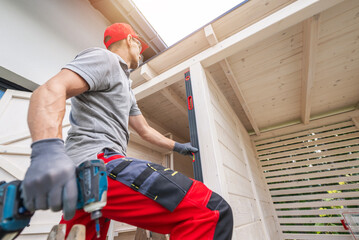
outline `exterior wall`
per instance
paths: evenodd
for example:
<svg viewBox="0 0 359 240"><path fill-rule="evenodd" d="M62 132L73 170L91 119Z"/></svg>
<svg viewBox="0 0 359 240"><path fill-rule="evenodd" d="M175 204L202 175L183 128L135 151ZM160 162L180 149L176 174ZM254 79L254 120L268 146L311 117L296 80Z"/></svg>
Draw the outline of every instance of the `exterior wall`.
<svg viewBox="0 0 359 240"><path fill-rule="evenodd" d="M0 77L16 83L33 91L37 84L42 84L60 70L63 65L70 61L82 50L89 47L103 47L102 39L104 30L109 23L99 12L95 10L87 0L65 0L45 1L37 0L31 1L21 0L15 1L9 0L1 1L0 16L0 27L2 35L0 42Z"/></svg>
<svg viewBox="0 0 359 240"><path fill-rule="evenodd" d="M234 234L233 239L251 239L255 240L260 239L280 239L278 229L274 220L274 209L271 204L271 199L263 177L257 164L255 154L250 137L229 104L226 99L217 86L210 74L206 73L200 64L195 64L190 69L194 102L198 129L199 138L204 181L211 189L221 194L230 204L234 213Z"/></svg>
<svg viewBox="0 0 359 240"><path fill-rule="evenodd" d="M225 171L226 181L228 184L228 190L230 202L235 214L235 224L234 235L239 239L270 239L279 239L278 232L274 221L273 208L271 205L271 199L262 174L256 160L251 141L247 132L232 110L229 104L214 83L209 82L209 86L211 101L213 107L215 124L218 137L218 143L223 160L223 164Z"/></svg>

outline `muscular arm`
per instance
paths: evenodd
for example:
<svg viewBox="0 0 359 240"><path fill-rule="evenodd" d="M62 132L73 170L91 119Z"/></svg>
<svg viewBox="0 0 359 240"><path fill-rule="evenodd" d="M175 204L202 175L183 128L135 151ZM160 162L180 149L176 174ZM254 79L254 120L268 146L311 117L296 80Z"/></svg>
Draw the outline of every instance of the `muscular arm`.
<svg viewBox="0 0 359 240"><path fill-rule="evenodd" d="M66 99L84 92L88 90L89 86L79 75L67 69L63 69L59 73L49 80L46 83L35 90L31 97L28 114L28 124L33 141L49 138L62 138L62 122L64 117L66 104Z"/></svg>
<svg viewBox="0 0 359 240"><path fill-rule="evenodd" d="M164 136L156 130L149 126L143 115L139 115L135 116L130 116L129 120L129 124L143 139L156 145L169 150L173 150L175 143L174 141Z"/></svg>

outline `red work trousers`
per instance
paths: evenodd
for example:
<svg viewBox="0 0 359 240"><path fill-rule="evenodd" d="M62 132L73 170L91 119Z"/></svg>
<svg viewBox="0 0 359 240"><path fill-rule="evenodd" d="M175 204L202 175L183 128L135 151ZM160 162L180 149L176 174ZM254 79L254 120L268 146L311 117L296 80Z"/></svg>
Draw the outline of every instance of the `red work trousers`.
<svg viewBox="0 0 359 240"><path fill-rule="evenodd" d="M221 240L230 240L232 235L233 221L232 213L228 204L217 194L208 189L203 183L195 180L185 196L173 212L168 210L152 199L116 180L108 177L108 183L107 204L102 210L103 215L100 219L100 228L101 236L98 240L105 240L111 219L117 221L122 222L155 232L165 234L170 234L170 240L208 240L212 239ZM91 220L90 215L82 210L78 210L73 218L69 221L61 220L60 224L66 224L66 237L74 224L81 224L86 226L86 240L96 240L95 222ZM109 158L102 157L105 154L99 154L98 158L108 162L112 160L116 156Z"/></svg>

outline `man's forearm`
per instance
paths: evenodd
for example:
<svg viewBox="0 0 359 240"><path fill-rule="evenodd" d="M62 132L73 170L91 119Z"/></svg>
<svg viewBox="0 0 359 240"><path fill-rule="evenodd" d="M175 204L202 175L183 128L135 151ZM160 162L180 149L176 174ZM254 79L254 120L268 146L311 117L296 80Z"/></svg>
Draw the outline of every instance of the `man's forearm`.
<svg viewBox="0 0 359 240"><path fill-rule="evenodd" d="M28 113L28 124L33 141L49 138L62 138L62 123L66 109L66 94L61 94L61 88L54 91L52 87L48 84L44 84L37 89L32 95L30 102Z"/></svg>
<svg viewBox="0 0 359 240"><path fill-rule="evenodd" d="M175 141L164 136L156 130L151 127L149 127L148 131L144 134L141 137L145 140L160 147L170 150L173 150L175 142Z"/></svg>

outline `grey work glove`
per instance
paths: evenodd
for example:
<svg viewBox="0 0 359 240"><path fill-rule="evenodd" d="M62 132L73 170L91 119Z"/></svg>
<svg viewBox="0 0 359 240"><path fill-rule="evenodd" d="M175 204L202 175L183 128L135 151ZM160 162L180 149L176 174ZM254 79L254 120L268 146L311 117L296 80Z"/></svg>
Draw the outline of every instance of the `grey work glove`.
<svg viewBox="0 0 359 240"><path fill-rule="evenodd" d="M38 140L32 144L31 164L27 171L22 184L22 195L25 207L30 211L41 209L45 210L49 208L54 211L60 211L62 208L65 220L69 220L75 215L78 193L76 178L76 167L73 161L66 154L63 140L56 138Z"/></svg>
<svg viewBox="0 0 359 240"><path fill-rule="evenodd" d="M193 153L198 152L198 149L192 146L190 142L182 144L177 142L175 142L174 148L173 150L179 153L184 155L188 155L192 156L192 151Z"/></svg>

